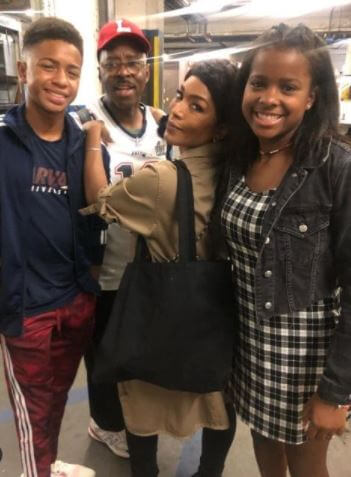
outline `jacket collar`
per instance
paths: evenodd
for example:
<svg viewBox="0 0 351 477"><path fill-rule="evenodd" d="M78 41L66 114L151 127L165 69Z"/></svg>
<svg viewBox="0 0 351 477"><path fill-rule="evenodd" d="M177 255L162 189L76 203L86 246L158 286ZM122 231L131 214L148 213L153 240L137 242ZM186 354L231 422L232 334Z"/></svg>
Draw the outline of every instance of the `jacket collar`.
<svg viewBox="0 0 351 477"><path fill-rule="evenodd" d="M30 136L32 132L25 118L25 104L11 108L6 114L4 118L5 124L11 128L11 129L16 135L20 141L30 148ZM81 146L84 136L81 130L73 118L66 112L65 115L65 127L67 134L67 150L70 155L76 150L75 149Z"/></svg>
<svg viewBox="0 0 351 477"><path fill-rule="evenodd" d="M332 143L332 137L323 138L317 150L312 150L306 157L298 159L296 162L298 166L307 169L313 169L321 166L325 163L329 156Z"/></svg>

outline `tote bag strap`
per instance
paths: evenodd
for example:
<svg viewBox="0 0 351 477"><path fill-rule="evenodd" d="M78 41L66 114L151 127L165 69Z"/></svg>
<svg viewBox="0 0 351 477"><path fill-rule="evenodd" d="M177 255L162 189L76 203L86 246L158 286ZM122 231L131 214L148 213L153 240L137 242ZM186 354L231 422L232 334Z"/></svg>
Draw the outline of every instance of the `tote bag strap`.
<svg viewBox="0 0 351 477"><path fill-rule="evenodd" d="M192 182L190 173L184 162L180 160L173 161L177 170L177 183L176 206L176 214L179 230L179 262L183 262L196 261L196 247L195 232L194 209L194 204ZM138 235L137 240L134 262L142 262L151 260L151 259L144 236Z"/></svg>
<svg viewBox="0 0 351 477"><path fill-rule="evenodd" d="M176 160L172 163L177 167L177 184L176 207L176 214L178 222L179 232L179 262L183 262L196 261L196 241L195 236L194 203L192 183L191 175L184 162L180 160Z"/></svg>
<svg viewBox="0 0 351 477"><path fill-rule="evenodd" d="M145 238L142 235L138 234L136 243L135 254L133 262L137 263L140 262L151 261L151 256L147 246Z"/></svg>

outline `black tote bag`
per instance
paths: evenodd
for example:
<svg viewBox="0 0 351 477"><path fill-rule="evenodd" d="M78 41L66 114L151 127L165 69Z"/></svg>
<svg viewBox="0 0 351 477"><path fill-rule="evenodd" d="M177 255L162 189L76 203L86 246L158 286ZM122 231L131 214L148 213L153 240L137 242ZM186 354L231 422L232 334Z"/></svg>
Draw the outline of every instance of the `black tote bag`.
<svg viewBox="0 0 351 477"><path fill-rule="evenodd" d="M145 258L146 245L143 238L139 236L135 260L128 264L122 279L105 333L98 348L93 377L94 381L122 381L130 379L140 379L169 389L202 393L223 390L227 383L232 365L235 315L230 261L196 261L196 252L194 218L194 205L190 173L182 161L176 161L178 182L176 203L179 228L179 261L156 263Z"/></svg>

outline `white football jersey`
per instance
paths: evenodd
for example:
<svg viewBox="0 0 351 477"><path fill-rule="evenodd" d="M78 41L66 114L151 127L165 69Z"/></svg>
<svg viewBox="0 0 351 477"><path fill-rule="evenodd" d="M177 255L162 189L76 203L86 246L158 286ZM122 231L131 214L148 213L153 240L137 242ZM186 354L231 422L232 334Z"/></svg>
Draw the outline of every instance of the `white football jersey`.
<svg viewBox="0 0 351 477"><path fill-rule="evenodd" d="M89 109L100 119L104 121L113 141L107 148L110 155L110 180L112 184L132 175L149 163L164 159L166 155L166 143L157 134L158 125L153 116L149 106L140 105L145 115L144 123L145 127L140 136L134 136L113 120L100 98L95 104L89 105ZM117 224L112 224L108 226L107 237L107 242L99 280L102 290L114 290L118 289L121 278L127 263L133 259L135 248L135 237Z"/></svg>

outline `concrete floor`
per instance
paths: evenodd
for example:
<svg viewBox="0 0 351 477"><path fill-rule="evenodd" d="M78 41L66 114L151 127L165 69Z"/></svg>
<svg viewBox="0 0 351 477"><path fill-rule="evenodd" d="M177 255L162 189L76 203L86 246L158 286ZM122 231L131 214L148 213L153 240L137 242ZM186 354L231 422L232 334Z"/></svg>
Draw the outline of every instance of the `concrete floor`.
<svg viewBox="0 0 351 477"><path fill-rule="evenodd" d="M94 469L97 477L130 477L129 461L114 456L106 447L90 439L87 434L87 427L89 418L84 367L81 366L74 385L71 391L61 432L59 458L64 461L83 464ZM158 459L159 459L160 477L190 477L195 471L198 464L200 449L200 432L191 439L184 441L180 441L165 436L160 439ZM15 431L4 381L2 365L0 365L1 386L0 391L0 446L3 451L3 457L0 463L0 477L19 477L21 473L21 468ZM246 426L239 422L236 438L228 457L223 477L259 477L252 449L250 436ZM335 438L331 443L329 455L329 461L330 477L351 477L351 433L347 433L345 439Z"/></svg>

